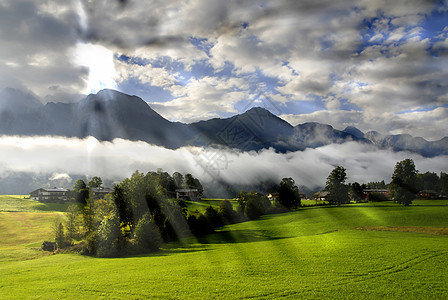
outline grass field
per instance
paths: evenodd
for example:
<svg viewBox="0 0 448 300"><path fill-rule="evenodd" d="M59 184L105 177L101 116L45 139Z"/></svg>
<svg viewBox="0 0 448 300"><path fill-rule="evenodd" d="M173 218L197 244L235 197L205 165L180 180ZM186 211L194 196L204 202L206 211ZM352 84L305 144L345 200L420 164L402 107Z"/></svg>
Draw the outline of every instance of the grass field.
<svg viewBox="0 0 448 300"><path fill-rule="evenodd" d="M162 251L154 254L125 258L101 259L71 254L63 254L42 256L38 250L32 250L33 241L42 237L31 238L35 234L25 234L29 238L15 244L14 238L5 238L8 243L0 242L0 249L3 254L13 247L17 251L23 251L20 256L0 257L0 299L17 298L114 298L221 299L249 298L266 299L280 298L301 299L398 299L448 299L448 237L445 232L448 227L448 201L425 201L409 207L398 206L394 203L360 204L337 207L311 207L284 214L265 216L259 220L226 226L215 234L206 236L198 240L193 238L180 242L167 244ZM50 219L38 220L56 213L29 212L15 217L38 231L40 221L50 227ZM23 235L24 227L10 226L11 234ZM0 220L0 227L11 220L4 217Z"/></svg>
<svg viewBox="0 0 448 300"><path fill-rule="evenodd" d="M202 199L199 201L184 201L187 205L188 210L192 211L196 211L197 210L200 212L204 213L206 208L210 206L211 206L216 209L218 209L222 200L229 200L233 206L233 207L236 211L238 204L237 200L231 199Z"/></svg>
<svg viewBox="0 0 448 300"><path fill-rule="evenodd" d="M0 212L50 212L57 211L62 212L66 211L68 204L62 203L43 203L33 200L29 199L29 196L17 195L0 195Z"/></svg>

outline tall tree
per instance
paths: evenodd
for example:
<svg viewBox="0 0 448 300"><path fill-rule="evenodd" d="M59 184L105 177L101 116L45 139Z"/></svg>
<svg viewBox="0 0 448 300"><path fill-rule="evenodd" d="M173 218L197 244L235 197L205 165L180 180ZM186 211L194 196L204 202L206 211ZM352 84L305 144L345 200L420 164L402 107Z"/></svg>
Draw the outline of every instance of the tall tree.
<svg viewBox="0 0 448 300"><path fill-rule="evenodd" d="M359 202L363 200L364 198L363 191L363 187L358 182L354 182L354 183L350 185L350 191L351 197L355 202Z"/></svg>
<svg viewBox="0 0 448 300"><path fill-rule="evenodd" d="M350 188L345 184L347 178L346 173L346 169L338 165L330 174L327 178L325 190L328 192L327 198L330 204L337 204L339 205L345 203L349 203L349 197L348 193Z"/></svg>
<svg viewBox="0 0 448 300"><path fill-rule="evenodd" d="M439 189L440 193L446 196L448 195L448 174L443 172L441 172L440 176L439 185Z"/></svg>
<svg viewBox="0 0 448 300"><path fill-rule="evenodd" d="M72 188L75 198L77 202L84 206L87 204L87 200L89 197L89 191L86 184L82 179L78 179L74 184Z"/></svg>
<svg viewBox="0 0 448 300"><path fill-rule="evenodd" d="M278 190L279 195L278 200L279 204L280 204L286 208L289 209L297 208L301 205L301 201L298 187L296 186L295 181L291 178L283 178L280 183L280 186Z"/></svg>
<svg viewBox="0 0 448 300"><path fill-rule="evenodd" d="M120 226L122 229L131 228L132 230L134 223L132 208L130 207L130 203L126 199L124 191L121 185L115 185L114 188L112 195L112 199L115 205L120 221Z"/></svg>
<svg viewBox="0 0 448 300"><path fill-rule="evenodd" d="M101 178L96 176L94 176L89 182L88 184L89 188L97 188L102 187L103 182Z"/></svg>
<svg viewBox="0 0 448 300"><path fill-rule="evenodd" d="M173 179L176 187L176 189L181 189L183 187L184 181L184 177L181 173L177 172L174 172L172 176Z"/></svg>
<svg viewBox="0 0 448 300"><path fill-rule="evenodd" d="M194 188L198 189L198 194L202 196L203 194L203 188L199 180L188 173L188 174L185 175L185 186L188 188Z"/></svg>
<svg viewBox="0 0 448 300"><path fill-rule="evenodd" d="M415 165L412 159L405 159L405 160L398 162L395 166L394 172L392 176L392 180L389 186L390 193L393 200L397 202L406 206L412 203L413 198L414 199L417 192L417 175L418 171L416 170Z"/></svg>
<svg viewBox="0 0 448 300"><path fill-rule="evenodd" d="M86 189L87 185L86 184L82 179L77 179L79 180L75 181L74 186L73 184L72 190L77 193L79 193L80 190L85 189Z"/></svg>

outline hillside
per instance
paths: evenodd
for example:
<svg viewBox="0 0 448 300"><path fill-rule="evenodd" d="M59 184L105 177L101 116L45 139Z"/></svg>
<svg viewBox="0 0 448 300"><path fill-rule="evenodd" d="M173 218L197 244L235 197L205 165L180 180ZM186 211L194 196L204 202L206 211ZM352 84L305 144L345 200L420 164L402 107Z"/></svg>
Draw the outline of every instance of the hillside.
<svg viewBox="0 0 448 300"><path fill-rule="evenodd" d="M0 299L37 297L50 298L162 298L179 299L206 298L225 299L289 297L307 299L313 298L372 299L386 298L431 299L442 299L448 296L448 270L443 267L448 257L448 244L446 235L448 206L446 201L415 201L415 205L406 208L392 204L382 204L378 206L367 204L336 207L307 208L294 212L263 217L259 220L227 226L216 234L169 244L159 253L128 258L100 259L72 254L63 254L19 261L1 256L0 275L9 284L0 286ZM33 227L34 221L24 216L21 221ZM0 248L5 249L5 245L0 242ZM4 220L5 213L0 213Z"/></svg>

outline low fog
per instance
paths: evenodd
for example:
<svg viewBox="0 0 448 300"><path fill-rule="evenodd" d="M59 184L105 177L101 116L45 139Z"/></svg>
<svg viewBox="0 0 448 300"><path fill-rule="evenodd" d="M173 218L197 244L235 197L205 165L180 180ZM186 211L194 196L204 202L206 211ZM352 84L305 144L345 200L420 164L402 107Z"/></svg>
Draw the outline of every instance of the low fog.
<svg viewBox="0 0 448 300"><path fill-rule="evenodd" d="M326 178L334 167L341 165L347 169L348 181L364 183L383 180L389 183L395 165L398 161L408 158L413 159L418 170L422 173L429 171L438 173L448 171L448 160L446 156L431 158L425 158L419 155L406 152L395 152L387 150L379 150L373 146L350 142L339 145L335 144L313 149L285 154L277 153L271 148L258 152L240 152L227 149L188 147L172 150L140 142L117 139L112 142L101 142L91 137L84 139L53 137L32 137L2 136L0 142L0 180L12 172L19 172L33 174L50 174L47 180L67 185L76 179L73 174L80 174L86 177L101 176L105 181L116 182L130 176L137 170L144 173L160 168L171 174L176 171L183 173L190 173L197 177L206 185L213 186L213 183L224 182L233 185L255 185L261 182L279 182L284 177L292 177L298 186L305 186L312 190L325 186Z"/></svg>

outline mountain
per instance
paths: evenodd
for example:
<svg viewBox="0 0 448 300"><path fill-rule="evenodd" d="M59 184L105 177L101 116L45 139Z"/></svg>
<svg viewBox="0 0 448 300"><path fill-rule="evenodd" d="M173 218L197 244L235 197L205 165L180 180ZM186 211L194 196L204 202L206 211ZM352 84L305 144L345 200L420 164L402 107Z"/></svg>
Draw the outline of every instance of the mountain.
<svg viewBox="0 0 448 300"><path fill-rule="evenodd" d="M203 146L208 144L223 145L232 148L236 148L244 151L259 150L272 147L278 151L282 152L300 150L288 142L290 136L294 134L294 129L292 125L272 114L266 109L255 107L242 114L225 119L221 119L217 118L190 124L191 129L200 137L194 145Z"/></svg>
<svg viewBox="0 0 448 300"><path fill-rule="evenodd" d="M170 122L151 109L147 103L137 96L131 96L112 90L103 90L96 94L91 94L79 104L78 111L78 124L80 127L77 136L82 137L93 136L101 140L112 140L115 138L120 138L132 140L141 140L170 148L176 148L183 145L184 143L191 135L188 128L185 124Z"/></svg>
<svg viewBox="0 0 448 300"><path fill-rule="evenodd" d="M295 127L295 137L299 143L300 143L306 148L315 148L331 144L339 144L344 143L350 141L355 141L365 143L370 143L370 141L349 132L341 131L334 129L331 125L322 124L314 122L307 122L309 123L300 124Z"/></svg>
<svg viewBox="0 0 448 300"><path fill-rule="evenodd" d="M448 154L448 136L438 141L430 142L422 138L405 135L385 135L372 131L365 133L354 127L350 126L341 131L329 125L312 122L301 124L294 127L265 109L257 107L251 109L242 114L223 119L218 118L187 124L167 120L154 111L145 101L136 96L132 96L113 90L106 89L94 94L89 95L79 103L48 103L44 106L33 96L11 89L5 89L0 95L0 134L11 135L51 135L83 138L91 135L100 140L107 141L119 138L137 141L141 140L153 144L173 149L189 145L226 147L238 149L242 151L255 151L272 148L279 152L296 151L352 141L375 145L383 149L390 149L394 151L410 151L429 157Z"/></svg>
<svg viewBox="0 0 448 300"><path fill-rule="evenodd" d="M370 131L365 134L365 137L371 141L374 144L381 148L390 149L394 151L407 151L421 154L423 156L428 157L432 157L442 155L448 155L448 136L438 141L428 141L420 137L413 137L407 134L389 135L383 135L375 131Z"/></svg>
<svg viewBox="0 0 448 300"><path fill-rule="evenodd" d="M11 88L7 88L0 92L0 134L5 134L9 135L16 134L39 134L41 131L40 124L41 126L41 119L38 113L43 106L38 99L31 95Z"/></svg>

